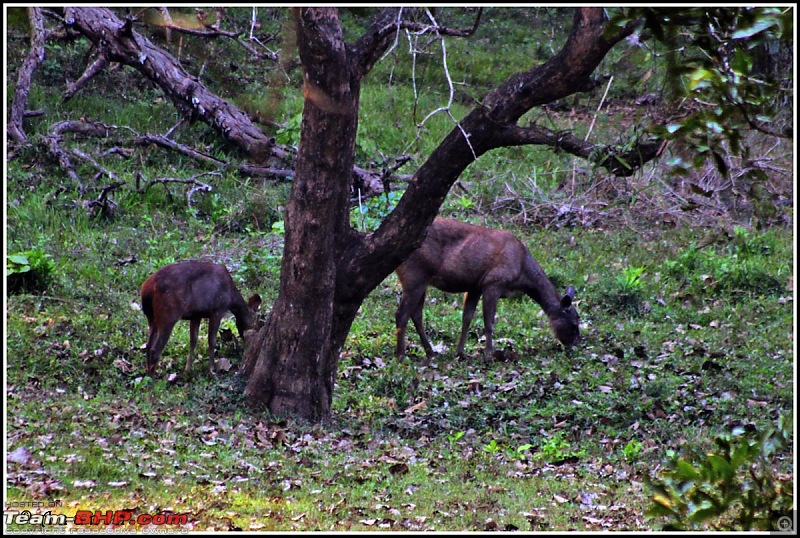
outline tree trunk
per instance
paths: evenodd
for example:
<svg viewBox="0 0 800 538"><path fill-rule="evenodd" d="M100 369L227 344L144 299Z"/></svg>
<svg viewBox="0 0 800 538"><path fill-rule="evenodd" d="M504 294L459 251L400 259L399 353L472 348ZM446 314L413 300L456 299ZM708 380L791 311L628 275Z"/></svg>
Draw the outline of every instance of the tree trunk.
<svg viewBox="0 0 800 538"><path fill-rule="evenodd" d="M341 28L334 8L294 8L299 52L304 69L304 109L296 171L285 220L286 228L280 293L258 338L248 346L242 370L250 378L244 393L250 402L264 404L274 415L292 414L319 421L330 413L335 376L337 370L341 324L336 321L335 299L338 263L343 243L349 236L349 186L354 163L354 150L357 127L359 87L351 75Z"/></svg>

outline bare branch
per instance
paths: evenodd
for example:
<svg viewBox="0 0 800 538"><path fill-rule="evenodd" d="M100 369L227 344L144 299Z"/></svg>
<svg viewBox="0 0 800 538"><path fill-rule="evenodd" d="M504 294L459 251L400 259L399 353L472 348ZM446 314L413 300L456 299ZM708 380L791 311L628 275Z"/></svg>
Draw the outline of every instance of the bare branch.
<svg viewBox="0 0 800 538"><path fill-rule="evenodd" d="M18 74L17 83L9 117L9 123L7 129L8 136L15 144L22 144L28 141L23 126L23 120L25 116L25 107L27 106L32 74L44 60L45 56L44 46L46 35L44 28L44 19L41 8L29 7L28 11L31 28L31 49Z"/></svg>
<svg viewBox="0 0 800 538"><path fill-rule="evenodd" d="M184 155L216 166L227 167L227 163L204 153L196 149L177 142L163 135L147 134L134 138L133 143L137 145L147 145L152 144L175 151Z"/></svg>
<svg viewBox="0 0 800 538"><path fill-rule="evenodd" d="M104 52L101 51L95 61L90 64L78 80L73 83L68 83L63 96L64 101L68 100L73 96L81 89L98 73L108 64L108 60Z"/></svg>
<svg viewBox="0 0 800 538"><path fill-rule="evenodd" d="M83 206L85 210L89 213L90 217L99 217L108 218L112 217L118 205L110 196L111 193L124 185L124 182L118 181L101 188L101 192L95 200L84 201Z"/></svg>
<svg viewBox="0 0 800 538"><path fill-rule="evenodd" d="M144 186L140 192L146 192L152 186L158 184L164 185L171 198L171 194L166 186L169 183L175 183L189 185L193 187L187 191L187 203L189 208L193 208L192 197L197 191L210 192L214 189L210 185L197 179L205 175L214 175L219 176L220 174L216 172L205 172L188 178L184 178L164 177L151 179L146 181ZM141 173L137 173L137 185L143 177Z"/></svg>
<svg viewBox="0 0 800 538"><path fill-rule="evenodd" d="M631 175L645 163L660 155L663 145L663 141L638 142L629 151L621 152L610 146L602 146L593 144L576 136L568 131L557 132L535 125L527 127L509 126L498 131L491 143L497 147L527 145L545 145L594 162L619 176L627 177Z"/></svg>
<svg viewBox="0 0 800 538"><path fill-rule="evenodd" d="M471 29L457 29L440 26L436 24L432 25L404 20L402 16L404 12L414 12L414 10L406 8L385 8L366 32L349 48L353 54L357 68L357 78L361 78L369 72L377 60L382 57L393 41L396 42L396 37L401 29L419 33L434 32L440 36L469 37L476 31L479 25L482 12L482 8L479 9L475 22Z"/></svg>
<svg viewBox="0 0 800 538"><path fill-rule="evenodd" d="M136 69L159 86L172 101L183 115L199 118L213 126L226 138L249 154L258 161L263 161L270 157L274 141L253 124L244 112L211 92L194 77L187 72L175 58L132 29L130 21L122 21L109 9L98 7L67 7L65 21L87 37L106 54L110 61L118 61Z"/></svg>

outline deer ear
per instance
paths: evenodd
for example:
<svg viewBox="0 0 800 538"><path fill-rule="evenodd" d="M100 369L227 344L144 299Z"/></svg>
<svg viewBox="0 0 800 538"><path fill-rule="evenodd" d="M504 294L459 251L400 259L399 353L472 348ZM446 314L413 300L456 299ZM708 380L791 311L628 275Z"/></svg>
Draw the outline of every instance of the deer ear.
<svg viewBox="0 0 800 538"><path fill-rule="evenodd" d="M575 295L575 288L570 285L566 290L565 294L562 298L560 304L562 308L567 308L571 305Z"/></svg>
<svg viewBox="0 0 800 538"><path fill-rule="evenodd" d="M253 311L254 311L258 310L262 303L262 300L259 294L254 294L249 298L248 303L248 307Z"/></svg>

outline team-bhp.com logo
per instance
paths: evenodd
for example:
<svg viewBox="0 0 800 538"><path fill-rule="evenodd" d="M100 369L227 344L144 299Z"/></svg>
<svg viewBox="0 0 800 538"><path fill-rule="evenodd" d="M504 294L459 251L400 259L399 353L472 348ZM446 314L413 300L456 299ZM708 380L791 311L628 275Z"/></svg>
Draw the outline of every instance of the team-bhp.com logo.
<svg viewBox="0 0 800 538"><path fill-rule="evenodd" d="M20 527L32 526L44 528L49 527L84 526L90 526L102 525L116 527L127 525L145 526L156 525L182 526L188 524L188 514L142 514L134 515L132 510L102 511L78 510L73 517L65 514L54 514L50 511L43 513L32 513L28 510L22 510L4 509L4 522L7 526L12 525Z"/></svg>

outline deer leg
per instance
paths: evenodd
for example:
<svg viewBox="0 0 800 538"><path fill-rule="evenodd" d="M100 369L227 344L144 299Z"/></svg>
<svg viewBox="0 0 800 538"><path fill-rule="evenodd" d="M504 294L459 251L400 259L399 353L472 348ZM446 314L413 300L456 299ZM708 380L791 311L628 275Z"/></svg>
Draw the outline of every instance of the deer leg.
<svg viewBox="0 0 800 538"><path fill-rule="evenodd" d="M469 328L475 313L478 302L480 298L480 292L467 292L464 297L462 320L462 328L456 354L460 357L464 357L464 350Z"/></svg>
<svg viewBox="0 0 800 538"><path fill-rule="evenodd" d="M169 323L162 323L154 322L150 332L147 349L147 362L146 371L149 376L154 377L156 366L160 359L163 350L170 337L176 321Z"/></svg>
<svg viewBox="0 0 800 538"><path fill-rule="evenodd" d="M408 321L411 317L413 309L421 308L420 303L420 299L424 302L425 290L424 286L413 288L421 291L408 291L410 288L403 290L400 302L395 314L397 342L396 347L396 357L401 360L405 355L406 349L405 338L407 325Z"/></svg>
<svg viewBox="0 0 800 538"><path fill-rule="evenodd" d="M151 362L152 352L158 332L155 324L152 320L148 318L148 327L149 325L148 340L146 346L146 374L153 377L155 370L155 364Z"/></svg>
<svg viewBox="0 0 800 538"><path fill-rule="evenodd" d="M493 290L485 290L483 298L483 311L485 343L484 356L486 361L491 361L493 357L493 331L499 294Z"/></svg>
<svg viewBox="0 0 800 538"><path fill-rule="evenodd" d="M190 320L190 347L188 359L184 369L184 375L188 377L192 374L191 373L194 357L194 353L199 337L199 329L201 322L201 318L194 318Z"/></svg>
<svg viewBox="0 0 800 538"><path fill-rule="evenodd" d="M214 376L218 374L218 369L214 357L217 339L217 336L222 317L221 313L220 315L212 315L208 324L208 339L209 349L210 373Z"/></svg>
<svg viewBox="0 0 800 538"><path fill-rule="evenodd" d="M423 317L423 310L425 298L425 294L424 291L420 298L416 307L411 314L411 318L416 330L420 337L421 342L425 351L427 360L433 358L435 354L431 344L424 330Z"/></svg>

